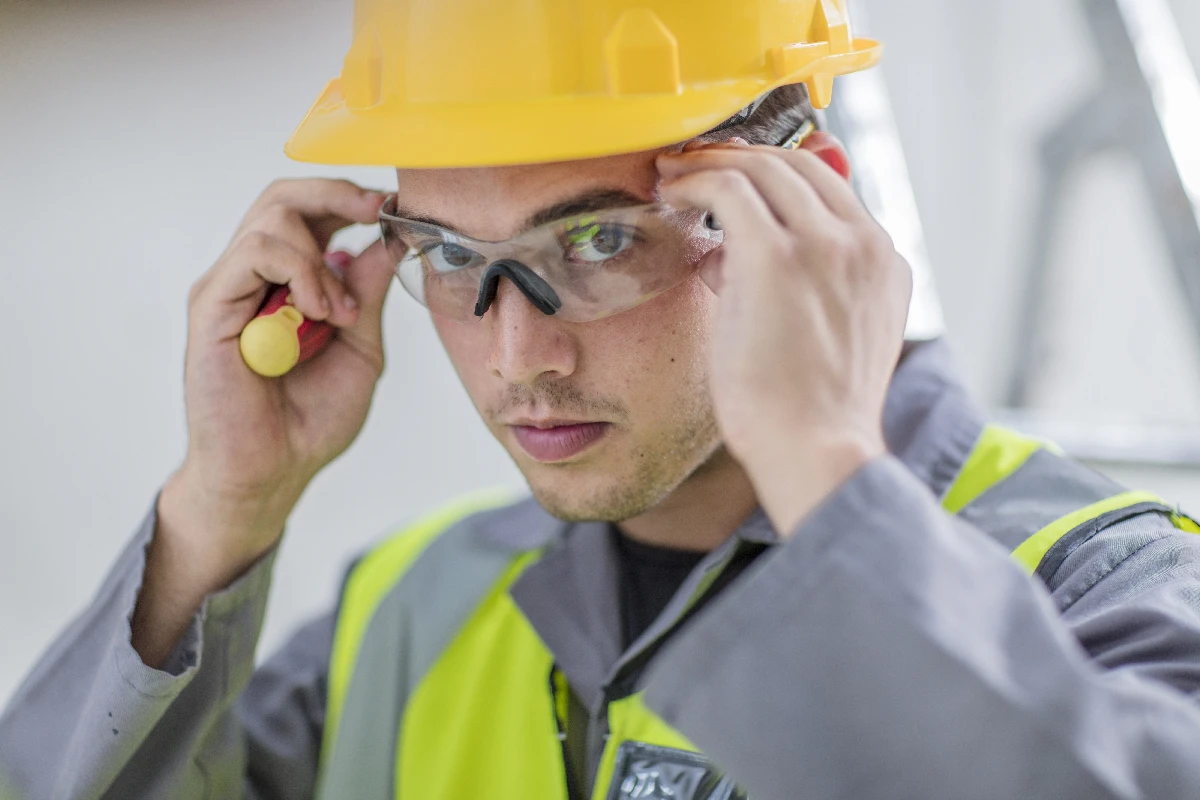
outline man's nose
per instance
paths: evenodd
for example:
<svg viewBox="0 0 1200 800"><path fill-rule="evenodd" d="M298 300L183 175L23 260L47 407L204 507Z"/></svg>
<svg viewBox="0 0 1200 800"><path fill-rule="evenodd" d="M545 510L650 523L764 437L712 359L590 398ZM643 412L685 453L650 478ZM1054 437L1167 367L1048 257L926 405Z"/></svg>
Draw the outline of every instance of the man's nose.
<svg viewBox="0 0 1200 800"><path fill-rule="evenodd" d="M494 300L481 322L489 327L491 341L487 365L491 372L509 383L529 385L544 376L555 378L570 376L575 370L578 362L578 345L569 324L540 310L507 278L502 278L498 283Z"/></svg>

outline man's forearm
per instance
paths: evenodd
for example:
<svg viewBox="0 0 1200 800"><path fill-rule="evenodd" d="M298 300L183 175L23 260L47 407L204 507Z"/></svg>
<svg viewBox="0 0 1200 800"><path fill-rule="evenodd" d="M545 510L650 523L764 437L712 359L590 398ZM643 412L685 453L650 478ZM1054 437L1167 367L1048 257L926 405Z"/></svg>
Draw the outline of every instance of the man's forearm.
<svg viewBox="0 0 1200 800"><path fill-rule="evenodd" d="M145 572L132 619L131 642L146 666L158 669L174 649L207 597L226 588L252 567L261 556L258 551L230 552L221 548L218 543L254 539L249 530L252 526L269 526L277 533L283 526L284 514L263 513L268 502L251 499L247 509L233 509L198 496L181 472L168 481L158 499L154 532L146 552Z"/></svg>
<svg viewBox="0 0 1200 800"><path fill-rule="evenodd" d="M172 798L195 797L195 770L203 767L213 780L241 785L245 763L243 739L225 729L238 724L229 709L253 671L254 652L269 589L273 554L269 554L226 590L202 599L158 664L161 669L149 667L132 646L130 621L145 571L145 553L158 519L153 509L108 575L92 604L55 641L22 684L0 718L0 773L13 782L23 798L136 798L165 789ZM170 737L154 733L160 724L171 727Z"/></svg>

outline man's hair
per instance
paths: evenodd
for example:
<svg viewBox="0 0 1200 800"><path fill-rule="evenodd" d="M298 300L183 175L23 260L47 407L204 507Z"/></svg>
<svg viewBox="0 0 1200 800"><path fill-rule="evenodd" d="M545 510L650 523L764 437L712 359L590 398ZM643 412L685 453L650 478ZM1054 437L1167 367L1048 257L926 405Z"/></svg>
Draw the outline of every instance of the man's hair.
<svg viewBox="0 0 1200 800"><path fill-rule="evenodd" d="M807 89L802 83L780 87L770 92L754 104L748 106L715 128L697 137L696 141L709 142L721 141L737 136L754 145L780 145L807 121L812 121L819 129L820 120L810 101Z"/></svg>

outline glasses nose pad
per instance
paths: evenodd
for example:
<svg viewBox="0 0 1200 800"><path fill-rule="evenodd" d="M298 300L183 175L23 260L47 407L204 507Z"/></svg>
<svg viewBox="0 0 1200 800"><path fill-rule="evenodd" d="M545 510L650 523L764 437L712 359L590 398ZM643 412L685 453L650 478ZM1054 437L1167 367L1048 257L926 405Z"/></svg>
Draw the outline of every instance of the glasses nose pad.
<svg viewBox="0 0 1200 800"><path fill-rule="evenodd" d="M491 264L481 280L475 311L476 317L483 317L494 301L498 290L500 278L506 277L521 290L534 306L547 315L554 315L562 306L562 302L553 288L542 278L521 262L511 259L502 259Z"/></svg>

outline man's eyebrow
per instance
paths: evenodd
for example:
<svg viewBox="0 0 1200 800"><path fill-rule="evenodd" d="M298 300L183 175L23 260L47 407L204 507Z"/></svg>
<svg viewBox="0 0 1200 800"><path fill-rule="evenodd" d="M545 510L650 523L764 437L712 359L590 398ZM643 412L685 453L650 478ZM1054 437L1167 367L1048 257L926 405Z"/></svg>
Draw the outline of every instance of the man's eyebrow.
<svg viewBox="0 0 1200 800"><path fill-rule="evenodd" d="M522 229L522 233L532 229L563 218L614 208L621 208L647 204L653 202L624 189L594 189L547 207L528 217ZM413 213L397 203L395 216L415 222L438 227L463 236L468 236L453 225L433 217Z"/></svg>
<svg viewBox="0 0 1200 800"><path fill-rule="evenodd" d="M523 230L526 231L563 218L609 209L642 205L652 202L638 196L629 191L621 189L601 189L590 191L575 197L550 206L532 215L527 219Z"/></svg>

